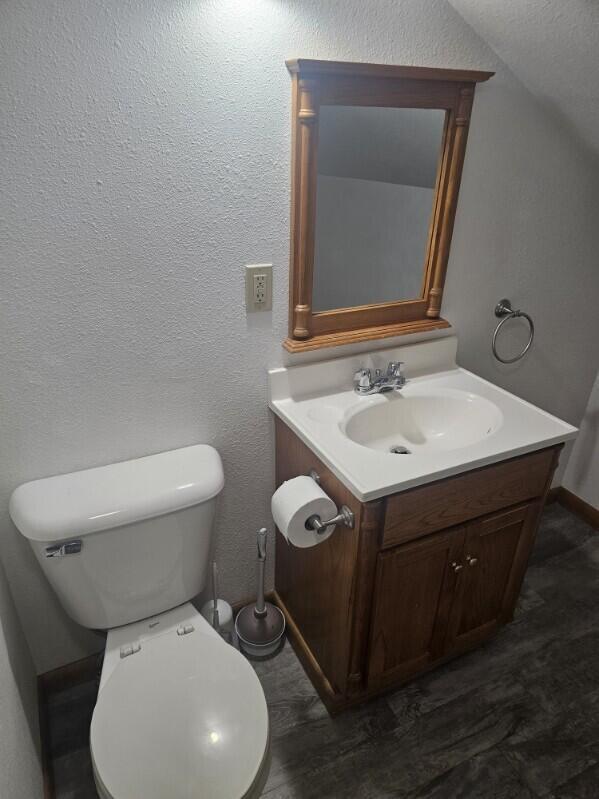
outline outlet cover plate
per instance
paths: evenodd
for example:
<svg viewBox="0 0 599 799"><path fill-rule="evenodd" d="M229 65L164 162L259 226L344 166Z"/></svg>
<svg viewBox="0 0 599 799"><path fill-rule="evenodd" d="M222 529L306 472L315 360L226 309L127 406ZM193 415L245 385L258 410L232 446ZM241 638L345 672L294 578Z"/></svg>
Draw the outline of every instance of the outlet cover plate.
<svg viewBox="0 0 599 799"><path fill-rule="evenodd" d="M272 264L259 264L255 265L247 265L245 268L245 279L246 309L248 313L263 311L270 311L272 308ZM264 300L261 302L257 301L255 293L256 280L254 278L260 275L264 275Z"/></svg>

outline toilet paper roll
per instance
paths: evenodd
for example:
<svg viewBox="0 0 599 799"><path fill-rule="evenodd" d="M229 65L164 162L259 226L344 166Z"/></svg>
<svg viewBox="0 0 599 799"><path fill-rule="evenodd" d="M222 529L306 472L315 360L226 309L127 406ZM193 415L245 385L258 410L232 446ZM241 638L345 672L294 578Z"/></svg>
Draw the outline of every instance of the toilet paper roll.
<svg viewBox="0 0 599 799"><path fill-rule="evenodd" d="M319 534L315 531L306 527L306 523L310 516L317 515L324 521L336 515L337 511L335 504L310 476L298 476L283 483L275 492L272 497L271 506L272 515L278 529L287 540L296 547L305 548L317 545L328 538L334 530L334 525L328 526L325 531Z"/></svg>

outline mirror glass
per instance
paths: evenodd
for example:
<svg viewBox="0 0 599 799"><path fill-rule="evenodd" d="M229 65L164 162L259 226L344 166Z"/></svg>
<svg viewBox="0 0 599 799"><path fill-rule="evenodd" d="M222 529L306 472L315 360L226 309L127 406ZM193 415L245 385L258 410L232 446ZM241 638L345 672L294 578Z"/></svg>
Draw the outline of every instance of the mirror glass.
<svg viewBox="0 0 599 799"><path fill-rule="evenodd" d="M445 117L445 110L433 109L322 105L319 114L315 243L314 250L313 307L314 312L378 303L417 299L422 294L426 252Z"/></svg>

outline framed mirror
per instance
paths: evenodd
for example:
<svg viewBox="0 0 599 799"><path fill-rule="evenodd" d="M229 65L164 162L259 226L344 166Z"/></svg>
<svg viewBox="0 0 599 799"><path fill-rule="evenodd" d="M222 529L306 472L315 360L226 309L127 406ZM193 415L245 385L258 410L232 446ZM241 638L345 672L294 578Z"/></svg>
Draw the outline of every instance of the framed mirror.
<svg viewBox="0 0 599 799"><path fill-rule="evenodd" d="M475 85L494 73L305 60L286 62L293 81L291 260L289 335L283 345L290 351L298 351L449 326L440 316L441 301Z"/></svg>

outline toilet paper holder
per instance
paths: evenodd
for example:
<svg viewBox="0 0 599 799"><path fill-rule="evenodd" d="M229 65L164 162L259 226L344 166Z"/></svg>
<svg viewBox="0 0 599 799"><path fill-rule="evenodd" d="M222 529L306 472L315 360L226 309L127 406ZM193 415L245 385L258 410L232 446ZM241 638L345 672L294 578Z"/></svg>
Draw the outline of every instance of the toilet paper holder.
<svg viewBox="0 0 599 799"><path fill-rule="evenodd" d="M353 512L347 505L343 505L337 515L328 520L322 521L319 515L310 516L306 521L306 527L313 530L318 534L323 534L330 525L343 525L351 529L354 529L355 517ZM318 484L320 484L320 475L313 469L309 471L309 476Z"/></svg>

